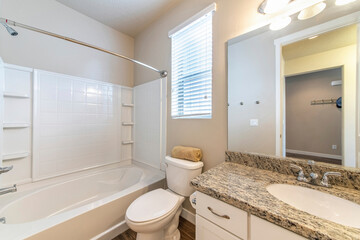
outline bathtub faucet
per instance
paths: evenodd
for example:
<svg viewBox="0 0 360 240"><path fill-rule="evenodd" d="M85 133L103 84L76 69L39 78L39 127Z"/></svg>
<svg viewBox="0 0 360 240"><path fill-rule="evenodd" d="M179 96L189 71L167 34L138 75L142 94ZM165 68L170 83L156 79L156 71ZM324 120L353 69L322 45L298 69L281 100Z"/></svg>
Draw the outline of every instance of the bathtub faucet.
<svg viewBox="0 0 360 240"><path fill-rule="evenodd" d="M16 184L15 183L12 187L2 188L0 190L0 195L2 195L13 192L16 192L17 190Z"/></svg>
<svg viewBox="0 0 360 240"><path fill-rule="evenodd" d="M5 224L6 224L6 219L7 218L3 217L1 218L0 219L0 223Z"/></svg>

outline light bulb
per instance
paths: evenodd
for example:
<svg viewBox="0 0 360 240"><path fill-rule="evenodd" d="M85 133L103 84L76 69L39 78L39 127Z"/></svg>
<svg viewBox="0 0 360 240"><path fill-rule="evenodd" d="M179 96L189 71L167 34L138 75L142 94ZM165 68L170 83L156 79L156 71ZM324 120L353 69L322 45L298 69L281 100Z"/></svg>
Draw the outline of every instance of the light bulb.
<svg viewBox="0 0 360 240"><path fill-rule="evenodd" d="M299 20L303 20L308 19L317 15L322 12L325 8L326 7L326 3L325 2L322 2L318 3L302 10L299 14L298 17Z"/></svg>
<svg viewBox="0 0 360 240"><path fill-rule="evenodd" d="M313 36L308 38L310 40L314 39L318 37L318 35Z"/></svg>
<svg viewBox="0 0 360 240"><path fill-rule="evenodd" d="M287 16L285 17L281 17L275 18L272 22L269 27L272 30L279 30L286 27L287 26L291 23L291 17Z"/></svg>
<svg viewBox="0 0 360 240"><path fill-rule="evenodd" d="M261 13L269 14L274 13L280 10L286 6L291 1L289 0L265 0L259 7L258 11Z"/></svg>
<svg viewBox="0 0 360 240"><path fill-rule="evenodd" d="M335 4L338 6L345 5L351 3L351 2L355 2L357 0L336 0Z"/></svg>

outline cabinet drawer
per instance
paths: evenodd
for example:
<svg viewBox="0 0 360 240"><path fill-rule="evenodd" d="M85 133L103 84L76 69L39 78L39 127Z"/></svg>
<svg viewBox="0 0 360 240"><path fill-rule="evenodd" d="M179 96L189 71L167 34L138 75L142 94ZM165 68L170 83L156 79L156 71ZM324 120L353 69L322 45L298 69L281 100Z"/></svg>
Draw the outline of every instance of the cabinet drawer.
<svg viewBox="0 0 360 240"><path fill-rule="evenodd" d="M241 239L224 230L216 225L210 222L198 215L196 215L196 239L199 240L241 240Z"/></svg>
<svg viewBox="0 0 360 240"><path fill-rule="evenodd" d="M209 196L203 193L197 192L196 199L196 212L197 214L214 223L224 229L243 239L247 239L248 218L248 214L244 211Z"/></svg>
<svg viewBox="0 0 360 240"><path fill-rule="evenodd" d="M286 239L293 240L305 240L307 239L290 231L274 224L262 219L255 216L251 215L251 239L254 240L265 240L263 239L272 240Z"/></svg>

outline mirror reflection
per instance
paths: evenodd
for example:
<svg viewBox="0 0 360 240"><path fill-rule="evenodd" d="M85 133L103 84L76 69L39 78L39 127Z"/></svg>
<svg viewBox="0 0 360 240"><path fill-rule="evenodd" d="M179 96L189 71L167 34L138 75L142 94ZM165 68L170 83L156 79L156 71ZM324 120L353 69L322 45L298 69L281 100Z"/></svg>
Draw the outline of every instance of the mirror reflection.
<svg viewBox="0 0 360 240"><path fill-rule="evenodd" d="M235 40L229 40L228 55L228 149L232 151L245 151L300 158L353 167L358 166L357 147L357 72L357 24L350 24L315 34L287 43L288 39L286 34L268 31Z"/></svg>
<svg viewBox="0 0 360 240"><path fill-rule="evenodd" d="M352 107L347 101L352 101L351 96L348 97L342 93L347 93L356 88L356 72L352 65L356 64L356 57L357 25L348 26L315 36L282 47L282 54L284 61L285 82L284 80L285 110L286 114L284 119L285 131L284 147L286 156L309 159L342 165L342 159L345 154L351 155L351 150L342 144L353 141L352 136L355 131L345 132L345 126L352 123L349 115L344 113L355 113L355 109L351 111L345 111Z"/></svg>

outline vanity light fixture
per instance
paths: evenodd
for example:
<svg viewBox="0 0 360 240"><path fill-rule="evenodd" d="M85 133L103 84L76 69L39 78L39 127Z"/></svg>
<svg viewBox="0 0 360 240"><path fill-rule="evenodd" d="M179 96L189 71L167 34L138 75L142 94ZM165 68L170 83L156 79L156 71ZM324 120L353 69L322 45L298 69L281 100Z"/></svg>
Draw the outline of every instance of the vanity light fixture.
<svg viewBox="0 0 360 240"><path fill-rule="evenodd" d="M314 39L318 37L318 35L313 36L308 38L310 40Z"/></svg>
<svg viewBox="0 0 360 240"><path fill-rule="evenodd" d="M298 17L299 20L305 20L313 17L317 15L322 12L325 8L326 7L326 3L324 2L320 2L302 10L299 14Z"/></svg>
<svg viewBox="0 0 360 240"><path fill-rule="evenodd" d="M258 9L258 12L264 14L271 14L277 12L287 6L290 1L293 1L291 0L264 0L260 5Z"/></svg>
<svg viewBox="0 0 360 240"><path fill-rule="evenodd" d="M336 0L335 4L338 6L340 6L348 4L357 1L355 0Z"/></svg>
<svg viewBox="0 0 360 240"><path fill-rule="evenodd" d="M272 30L279 30L286 27L286 26L290 24L292 20L291 17L287 16L282 16L284 17L279 17L274 19L271 23L269 27L271 31Z"/></svg>

